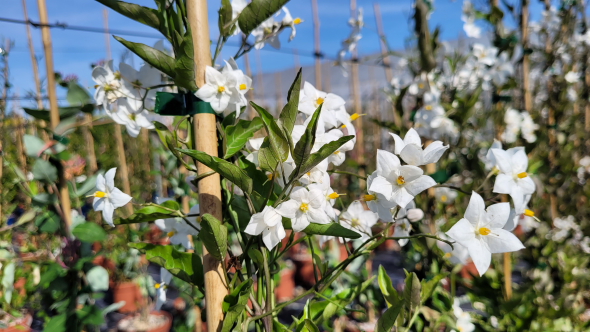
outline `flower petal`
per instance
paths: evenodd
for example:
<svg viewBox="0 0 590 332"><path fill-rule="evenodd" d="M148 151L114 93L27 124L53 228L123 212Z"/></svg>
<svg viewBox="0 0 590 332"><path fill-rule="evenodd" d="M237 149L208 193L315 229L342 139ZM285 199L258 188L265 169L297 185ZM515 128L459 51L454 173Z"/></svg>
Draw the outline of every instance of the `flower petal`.
<svg viewBox="0 0 590 332"><path fill-rule="evenodd" d="M424 164L436 163L441 157L444 152L448 149L449 149L449 146L444 146L442 142L440 141L435 141L430 144L424 149L423 154L423 160Z"/></svg>
<svg viewBox="0 0 590 332"><path fill-rule="evenodd" d="M390 133L394 140L394 153L398 155L399 155L406 145L402 138L396 134L392 133Z"/></svg>
<svg viewBox="0 0 590 332"><path fill-rule="evenodd" d="M448 232L447 230L446 235L447 235L458 243L468 248L471 242L475 241L475 231L473 225L465 218L461 218Z"/></svg>
<svg viewBox="0 0 590 332"><path fill-rule="evenodd" d="M471 241L468 247L467 245L467 249L471 258L475 265L481 277L488 269L491 263L491 252L487 249L485 244L480 240Z"/></svg>
<svg viewBox="0 0 590 332"><path fill-rule="evenodd" d="M108 200L113 204L114 208L118 208L124 206L131 201L132 197L124 193L120 190L118 188L114 188L109 194Z"/></svg>
<svg viewBox="0 0 590 332"><path fill-rule="evenodd" d="M405 187L401 187L401 188L393 193L391 199L395 202L400 206L405 206L414 199L414 196L409 193Z"/></svg>
<svg viewBox="0 0 590 332"><path fill-rule="evenodd" d="M497 193L506 194L510 194L512 191L515 186L516 188L516 183L513 178L512 174L507 174L501 173L497 175L494 185L493 192Z"/></svg>
<svg viewBox="0 0 590 332"><path fill-rule="evenodd" d="M506 151L499 149L491 149L492 152L494 156L496 162L496 166L499 168L502 173L512 174L512 164L511 157Z"/></svg>
<svg viewBox="0 0 590 332"><path fill-rule="evenodd" d="M108 200L105 200L103 207L102 213L103 219L104 221L113 227L114 227L113 219L114 207Z"/></svg>
<svg viewBox="0 0 590 332"><path fill-rule="evenodd" d="M284 217L292 219L296 218L297 212L298 211L300 207L300 203L292 199L290 200L282 203L276 208L276 212Z"/></svg>
<svg viewBox="0 0 590 332"><path fill-rule="evenodd" d="M105 176L105 180L106 190L109 191L113 190L114 186L114 180L117 168L115 167L116 168L111 168L110 170L106 172Z"/></svg>
<svg viewBox="0 0 590 332"><path fill-rule="evenodd" d="M406 134L404 138L404 141L406 145L411 144L415 144L420 147L422 146L421 138L416 130L412 128L410 128L408 132Z"/></svg>
<svg viewBox="0 0 590 332"><path fill-rule="evenodd" d="M423 170L420 168L416 166L408 165L403 165L403 166L398 167L399 175L403 176L404 180L405 180L406 184L408 184L413 181L419 179L423 174ZM404 150L411 146L412 145L407 145L405 149Z"/></svg>
<svg viewBox="0 0 590 332"><path fill-rule="evenodd" d="M491 205L487 208L486 212L487 224L485 224L491 228L503 228L507 222L510 214L510 205L507 201L503 203L499 203Z"/></svg>
<svg viewBox="0 0 590 332"><path fill-rule="evenodd" d="M400 154L401 159L405 161L407 164L417 166L424 165L423 158L422 159L423 152L421 147L415 144L407 144L402 150Z"/></svg>
<svg viewBox="0 0 590 332"><path fill-rule="evenodd" d="M401 164L399 158L393 154L387 151L383 150L377 150L377 174L382 176L386 176L388 175Z"/></svg>
<svg viewBox="0 0 590 332"><path fill-rule="evenodd" d="M425 175L421 175L421 176L417 178L417 179L406 184L404 187L411 195L415 196L417 195L423 191L436 185L436 181L429 176ZM404 206L406 205L401 205Z"/></svg>
<svg viewBox="0 0 590 332"><path fill-rule="evenodd" d="M496 253L513 252L525 248L521 241L512 233L506 230L502 229L492 229L492 234L482 237L487 243L489 247L491 253Z"/></svg>
<svg viewBox="0 0 590 332"><path fill-rule="evenodd" d="M474 227L478 225L480 221L485 220L485 204L483 199L477 192L473 192L463 218L468 220Z"/></svg>
<svg viewBox="0 0 590 332"><path fill-rule="evenodd" d="M376 193L381 194L386 198L384 199L390 200L393 192L393 186L387 179L382 176L378 175L373 180L369 188L369 191Z"/></svg>

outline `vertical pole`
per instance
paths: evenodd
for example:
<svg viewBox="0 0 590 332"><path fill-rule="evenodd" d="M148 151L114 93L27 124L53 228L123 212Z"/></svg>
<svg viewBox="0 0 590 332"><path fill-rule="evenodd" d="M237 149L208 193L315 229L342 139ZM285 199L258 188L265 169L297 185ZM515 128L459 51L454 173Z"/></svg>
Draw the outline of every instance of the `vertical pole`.
<svg viewBox="0 0 590 332"><path fill-rule="evenodd" d="M47 25L48 23L48 15L45 0L38 0L40 22L42 25L42 36L44 48L46 67L47 90L50 103L50 120L51 129L54 130L58 126L60 121L56 90L56 86L53 62L52 43L50 29ZM62 170L62 175L60 173L58 187L60 195L60 203L62 208L64 220L68 226L71 225L71 204L68 187Z"/></svg>
<svg viewBox="0 0 590 332"><path fill-rule="evenodd" d="M211 64L210 41L207 4L207 0L187 0L187 17L191 28L194 48L194 56L196 68L196 84L199 88L205 84L205 67ZM222 303L227 291L222 280L224 273L220 262L210 255L203 246L203 262L205 277L205 289L207 324L207 330L211 332L219 331L223 319ZM203 113L193 116L193 128L196 138L196 149L212 156L217 156L218 142L217 143L216 115ZM200 209L202 214L210 213L217 219L222 220L220 175L216 173L199 181L198 185ZM201 163L197 163L198 175L212 170Z"/></svg>
<svg viewBox="0 0 590 332"><path fill-rule="evenodd" d="M42 90L37 59L35 55L34 45L33 43L31 31L29 24L25 24L26 29L29 51L30 53L35 83L36 93L37 109L43 109L42 93L41 90ZM29 20L27 7L26 0L22 0L24 16L25 22ZM44 140L48 140L47 133L42 129L41 135ZM47 125L44 120L39 120L39 123L43 129Z"/></svg>
<svg viewBox="0 0 590 332"><path fill-rule="evenodd" d="M381 12L379 3L374 3L374 12L378 34L380 38L380 42L381 52L383 56L382 61L385 67L385 73L388 84L392 81L393 77L393 71L391 65L390 57L388 54L389 51L385 42L385 35L382 20ZM392 108L393 112L393 118L394 122L397 127L401 127L402 121L400 117L395 108L395 104L391 103Z"/></svg>
<svg viewBox="0 0 590 332"><path fill-rule="evenodd" d="M315 47L315 88L322 91L322 82L321 62L320 31L320 21L319 17L318 10L317 0L311 0L313 16L314 41Z"/></svg>
<svg viewBox="0 0 590 332"><path fill-rule="evenodd" d="M529 70L530 72L530 62L529 55L525 52L523 56L522 70L523 80L523 91L524 108L527 112L531 112L532 108L532 95L530 89ZM522 0L521 16L520 27L521 28L522 44L523 49L528 48L528 31L529 9L529 0Z"/></svg>
<svg viewBox="0 0 590 332"><path fill-rule="evenodd" d="M10 42L7 38L3 53L0 53L0 57L2 57L2 61L0 63L4 63L3 74L4 78L2 92L2 97L0 100L0 181L2 180L3 172L3 146L4 136L7 131L3 128L5 119L7 104L7 98L8 94L9 84L6 84L9 77L8 57L10 50ZM0 190L0 221L4 220L3 219L3 208L2 204L4 200L3 199L4 190Z"/></svg>
<svg viewBox="0 0 590 332"><path fill-rule="evenodd" d="M354 113L361 114L362 109L359 77L358 52L356 48L352 51L353 60L351 66L351 77ZM366 174L365 165L365 153L363 125L363 118L359 117L355 123L355 127L357 131L357 161L360 166L359 173L362 177ZM351 17L355 18L357 14L356 0L351 0L350 5ZM366 180L359 180L359 185L362 192L366 188Z"/></svg>
<svg viewBox="0 0 590 332"><path fill-rule="evenodd" d="M120 125L114 122L114 134L117 148L118 152L118 160L119 166L117 174L119 179L122 184L123 192L131 196L128 167L125 152L124 144ZM105 33L105 41L106 49L107 61L111 60L112 58L110 43L110 37L108 33ZM103 19L104 27L105 31L108 31L108 10L104 8L103 13ZM125 207L127 213L130 215L133 213L133 208L130 202Z"/></svg>

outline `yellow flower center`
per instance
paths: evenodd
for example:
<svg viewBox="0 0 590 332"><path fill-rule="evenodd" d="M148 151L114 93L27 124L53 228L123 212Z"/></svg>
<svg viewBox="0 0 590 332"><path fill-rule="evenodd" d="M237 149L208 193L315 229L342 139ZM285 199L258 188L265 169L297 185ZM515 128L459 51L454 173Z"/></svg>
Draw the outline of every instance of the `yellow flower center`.
<svg viewBox="0 0 590 332"><path fill-rule="evenodd" d="M167 233L167 236L170 237L174 236L176 233L175 231L171 231Z"/></svg>
<svg viewBox="0 0 590 332"><path fill-rule="evenodd" d="M367 202L372 201L377 199L376 195L364 195L364 202L365 200Z"/></svg>
<svg viewBox="0 0 590 332"><path fill-rule="evenodd" d="M478 230L478 231L480 235L484 235L485 236L491 234L491 230L489 228L483 227Z"/></svg>
<svg viewBox="0 0 590 332"><path fill-rule="evenodd" d="M247 85L245 84L240 84L239 87L240 90L245 90L247 89Z"/></svg>
<svg viewBox="0 0 590 332"><path fill-rule="evenodd" d="M336 150L333 154L337 155L341 152L337 150L337 152Z"/></svg>
<svg viewBox="0 0 590 332"><path fill-rule="evenodd" d="M302 203L300 206L300 210L303 212L307 212L309 209L309 205L306 203Z"/></svg>
<svg viewBox="0 0 590 332"><path fill-rule="evenodd" d="M268 180L272 180L274 176L273 173L269 173L267 176Z"/></svg>
<svg viewBox="0 0 590 332"><path fill-rule="evenodd" d="M119 71L115 71L114 74L114 76L116 80L120 80L121 78L122 77L120 72Z"/></svg>
<svg viewBox="0 0 590 332"><path fill-rule="evenodd" d="M318 106L323 104L324 102L324 98L319 97L319 98L316 99L316 103Z"/></svg>
<svg viewBox="0 0 590 332"><path fill-rule="evenodd" d="M100 191L96 191L94 194L94 197L103 198L107 196L108 195L104 192Z"/></svg>
<svg viewBox="0 0 590 332"><path fill-rule="evenodd" d="M530 217L534 217L535 215L535 214L532 210L526 209L524 211L524 215Z"/></svg>
<svg viewBox="0 0 590 332"><path fill-rule="evenodd" d="M97 84L95 85L94 86L95 89L99 87L101 85Z"/></svg>
<svg viewBox="0 0 590 332"><path fill-rule="evenodd" d="M424 88L424 84L423 83L419 83L418 85L419 89L423 89Z"/></svg>
<svg viewBox="0 0 590 332"><path fill-rule="evenodd" d="M357 119L361 116L365 114L361 114L355 113L350 116L350 120L353 121Z"/></svg>
<svg viewBox="0 0 590 332"><path fill-rule="evenodd" d="M341 196L337 193L335 192L330 194L329 193L328 198L333 199L335 199Z"/></svg>
<svg viewBox="0 0 590 332"><path fill-rule="evenodd" d="M356 227L360 226L360 222L358 218L353 218L351 221L351 225L352 227Z"/></svg>
<svg viewBox="0 0 590 332"><path fill-rule="evenodd" d="M218 93L222 93L227 89L223 86L219 86L218 89Z"/></svg>
<svg viewBox="0 0 590 332"><path fill-rule="evenodd" d="M525 178L529 175L525 172L520 172L522 173L518 173L517 176L518 178L523 179L521 178Z"/></svg>
<svg viewBox="0 0 590 332"><path fill-rule="evenodd" d="M445 253L443 257L446 259L447 259L451 258L452 254L450 253Z"/></svg>
<svg viewBox="0 0 590 332"><path fill-rule="evenodd" d="M136 114L132 113L128 115L129 119L131 119L133 121L137 120L136 119Z"/></svg>
<svg viewBox="0 0 590 332"><path fill-rule="evenodd" d="M159 289L162 285L159 283L157 283L153 286L157 289Z"/></svg>
<svg viewBox="0 0 590 332"><path fill-rule="evenodd" d="M302 19L298 17L299 18L295 18L293 21L294 24L297 25L302 23L303 21Z"/></svg>
<svg viewBox="0 0 590 332"><path fill-rule="evenodd" d="M424 108L429 111L431 111L433 109L432 105L426 105Z"/></svg>
<svg viewBox="0 0 590 332"><path fill-rule="evenodd" d="M401 176L398 176L397 180L397 184L400 185L400 186L405 184L406 182L404 177L400 175Z"/></svg>
<svg viewBox="0 0 590 332"><path fill-rule="evenodd" d="M446 202L448 198L446 195L442 195L441 197L441 201L444 202Z"/></svg>
<svg viewBox="0 0 590 332"><path fill-rule="evenodd" d="M344 123L341 127L342 128L346 128L347 127Z"/></svg>

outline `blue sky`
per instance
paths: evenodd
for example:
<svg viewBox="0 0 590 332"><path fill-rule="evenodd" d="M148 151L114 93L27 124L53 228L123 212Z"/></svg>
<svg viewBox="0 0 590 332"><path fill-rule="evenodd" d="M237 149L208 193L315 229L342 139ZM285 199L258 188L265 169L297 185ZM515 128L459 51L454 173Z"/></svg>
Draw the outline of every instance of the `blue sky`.
<svg viewBox="0 0 590 332"><path fill-rule="evenodd" d="M80 79L80 83L87 87L93 86L90 65L106 57L104 34L64 30L55 27L52 31L55 70L65 75L76 74ZM357 0L358 7L362 7L365 14L365 26L362 39L359 44L359 52L360 56L379 52L379 42L373 10L373 3L378 2L380 5L386 34L391 47L395 49L403 49L410 32L410 21L413 0ZM14 44L10 57L11 80L13 85L13 94L18 92L21 96L34 89L33 76L24 25L0 22L0 38L13 40ZM321 24L321 38L322 52L328 56L333 57L337 54L341 41L348 36L350 29L347 24L350 15L349 0L318 0L319 12ZM59 22L73 25L103 28L103 6L92 0L47 0L49 19L51 23ZM291 42L287 43L288 31L284 32L281 38L285 51L298 50L300 65L313 64L313 58L308 56L313 53L313 30L311 4L311 0L293 0L287 5L294 17L301 17L305 22L297 26L297 37ZM443 40L456 39L464 35L460 18L462 1L436 0L435 11L431 17L431 26L441 25ZM260 62L255 51L251 53L250 60L253 72L257 73L259 64L263 64L263 71L270 72L289 68L295 65L295 56L272 51L268 45L260 51ZM109 10L109 28L157 34L157 31ZM23 11L21 1L13 0L3 3L0 17L23 19ZM41 76L45 77L45 71L40 30L33 28L32 32L36 53L39 60ZM217 13L219 2L209 0L209 11L212 39L217 35ZM114 60L118 60L126 49L111 37L111 46ZM29 16L31 20L38 21L37 1L27 0ZM129 40L152 45L159 39L152 38L124 37ZM236 52L237 48L227 44L221 58L227 58ZM154 6L153 0L130 0L136 3L147 6ZM534 10L532 20L537 18L539 11ZM239 38L235 37L230 41L237 45ZM31 102L23 101L23 106L32 106ZM136 58L133 63L137 66L142 62Z"/></svg>

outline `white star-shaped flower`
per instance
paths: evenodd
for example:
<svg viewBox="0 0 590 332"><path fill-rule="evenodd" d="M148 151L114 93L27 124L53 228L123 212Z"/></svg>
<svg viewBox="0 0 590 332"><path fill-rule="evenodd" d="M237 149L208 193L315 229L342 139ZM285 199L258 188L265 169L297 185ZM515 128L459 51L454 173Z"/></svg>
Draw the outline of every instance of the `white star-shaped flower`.
<svg viewBox="0 0 590 332"><path fill-rule="evenodd" d="M302 90L300 94L299 109L302 112L308 115L312 115L321 104L322 106L322 112L327 111L333 111L338 109L346 103L343 98L337 95L331 93L327 93L316 89L312 84L306 81Z"/></svg>
<svg viewBox="0 0 590 332"><path fill-rule="evenodd" d="M324 210L325 196L321 190L315 189L308 190L308 189L301 187L295 187L290 196L290 200L282 203L277 207L276 211L283 216L292 220L292 230L298 232L303 231L311 222L323 224L329 223L330 219Z"/></svg>
<svg viewBox="0 0 590 332"><path fill-rule="evenodd" d="M117 101L118 106L116 110L111 111L107 110L106 113L110 117L117 123L125 126L128 134L132 137L136 137L140 134L141 128L151 129L155 128L154 124L147 119L149 112L143 108L143 104L141 100L130 98L122 98Z"/></svg>
<svg viewBox="0 0 590 332"><path fill-rule="evenodd" d="M195 96L206 102L209 102L214 111L218 113L224 112L230 103L235 103L240 102L240 97L235 85L237 84L236 77L229 71L220 72L211 66L207 66L205 74L206 84L199 88L199 89L195 94Z"/></svg>
<svg viewBox="0 0 590 332"><path fill-rule="evenodd" d="M131 201L132 197L122 192L122 191L115 187L114 180L116 172L116 168L111 168L104 176L101 174L97 175L96 186L97 191L92 195L94 197L93 208L96 211L102 211L102 215L105 222L114 227L113 218L114 209L124 206Z"/></svg>
<svg viewBox="0 0 590 332"><path fill-rule="evenodd" d="M397 135L393 133L389 133L394 139L395 144L394 151L403 160L410 165L419 166L437 162L445 151L450 147L448 145L445 147L441 141L435 141L431 143L423 150L422 147L421 139L418 133L412 127L406 134L403 140Z"/></svg>
<svg viewBox="0 0 590 332"><path fill-rule="evenodd" d="M513 150L510 152L499 149L492 149L496 164L500 172L497 177L495 182L493 192L503 194L508 194L512 197L517 214L524 212L524 196L533 194L535 190L535 184L527 172L528 164L528 157L523 149Z"/></svg>
<svg viewBox="0 0 590 332"><path fill-rule="evenodd" d="M369 239L372 235L371 227L376 224L378 218L377 214L369 210L365 210L363 206L360 201L353 201L346 211L342 212L339 219L341 225L345 227L354 231L358 232L361 236L360 240L365 241Z"/></svg>
<svg viewBox="0 0 590 332"><path fill-rule="evenodd" d="M282 216L272 206L265 206L262 212L257 213L252 216L249 223L244 231L246 233L252 235L258 235L262 234L263 241L268 250L272 250L286 235L286 233L282 223Z"/></svg>
<svg viewBox="0 0 590 332"><path fill-rule="evenodd" d="M189 250L194 248L192 243L189 238L189 236L196 236L200 233L198 230L192 227L182 218L169 218L165 219L159 219L154 222L162 231L166 233L170 240L170 243L175 245L179 244L183 246L184 248ZM200 213L199 205L198 204L190 208L189 215L195 215ZM200 228L196 217L187 217L187 220L192 223L193 226Z"/></svg>
<svg viewBox="0 0 590 332"><path fill-rule="evenodd" d="M159 311L164 303L165 303L167 298L166 293L167 289L171 282L173 276L166 268L161 268L160 277L162 282L154 284L157 291L156 298L155 311Z"/></svg>
<svg viewBox="0 0 590 332"><path fill-rule="evenodd" d="M510 207L509 203L500 203L489 206L486 210L483 198L475 192L473 192L464 217L455 224L447 233L448 236L466 248L480 275L484 274L490 266L492 253L514 252L524 248L520 240L513 234L503 229L510 215Z"/></svg>

